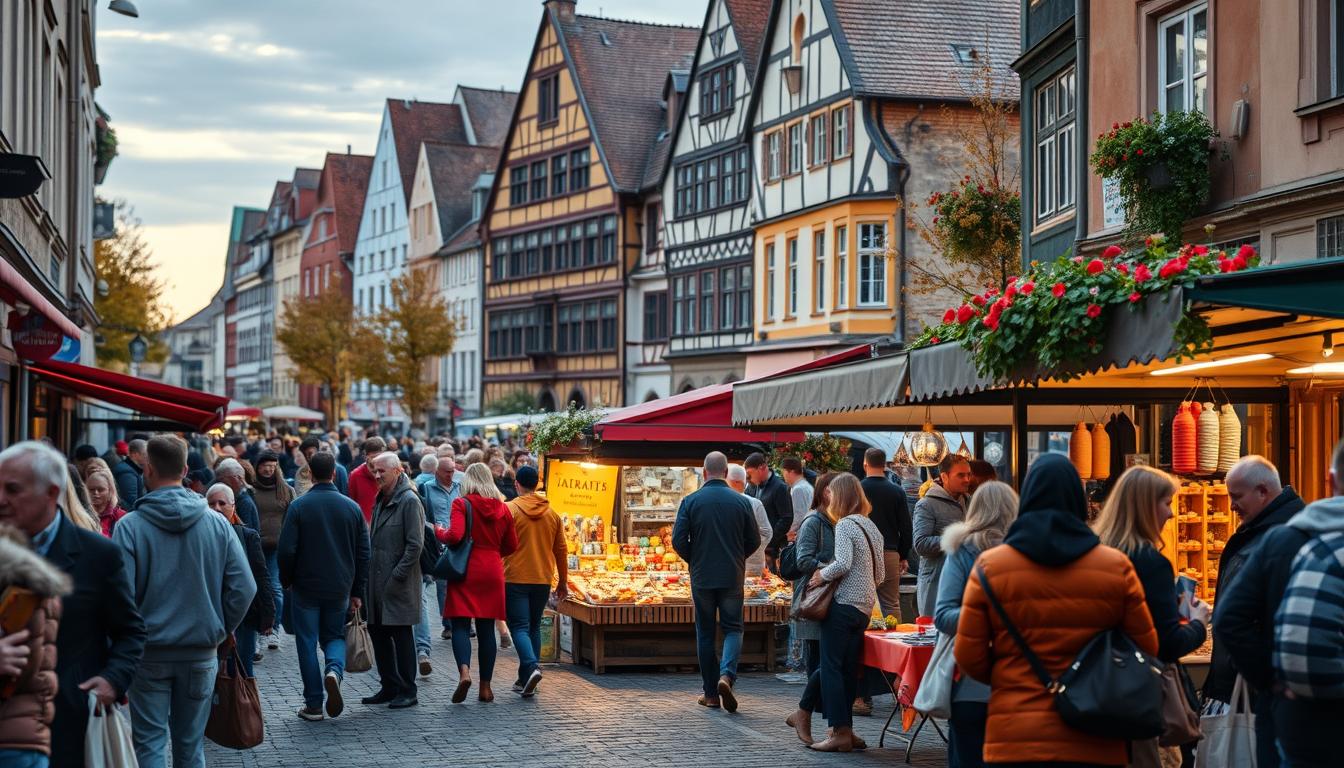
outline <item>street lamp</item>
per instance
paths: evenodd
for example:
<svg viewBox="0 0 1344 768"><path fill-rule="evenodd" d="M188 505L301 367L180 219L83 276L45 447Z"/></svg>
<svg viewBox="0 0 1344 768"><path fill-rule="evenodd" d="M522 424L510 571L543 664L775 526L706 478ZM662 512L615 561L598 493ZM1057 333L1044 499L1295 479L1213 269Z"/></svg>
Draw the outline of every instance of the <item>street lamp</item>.
<svg viewBox="0 0 1344 768"><path fill-rule="evenodd" d="M139 365L145 360L149 345L146 339L138 333L129 341L128 346L131 363L130 367L132 376L139 377Z"/></svg>
<svg viewBox="0 0 1344 768"><path fill-rule="evenodd" d="M128 0L111 0L108 7L113 12L133 18L138 18L138 10L134 4Z"/></svg>

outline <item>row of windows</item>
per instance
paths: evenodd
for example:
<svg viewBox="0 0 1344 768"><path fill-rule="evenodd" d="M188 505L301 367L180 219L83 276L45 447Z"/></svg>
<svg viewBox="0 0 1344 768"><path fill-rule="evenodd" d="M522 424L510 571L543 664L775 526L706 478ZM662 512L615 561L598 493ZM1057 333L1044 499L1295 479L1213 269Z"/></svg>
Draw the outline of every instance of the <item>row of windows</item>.
<svg viewBox="0 0 1344 768"><path fill-rule="evenodd" d="M704 159L679 165L675 172L675 215L681 217L711 211L716 209L746 203L750 192L747 176L748 162L748 147L739 147Z"/></svg>
<svg viewBox="0 0 1344 768"><path fill-rule="evenodd" d="M731 113L734 106L735 90L736 62L731 62L706 71L699 79L700 109L700 118L702 122L724 116Z"/></svg>
<svg viewBox="0 0 1344 768"><path fill-rule="evenodd" d="M245 364L270 360L272 356L272 330L269 320L264 320L261 326L242 329L237 332L237 343L236 360L237 364Z"/></svg>
<svg viewBox="0 0 1344 768"><path fill-rule="evenodd" d="M491 359L518 358L533 354L546 354L554 351L559 354L572 354L615 351L617 344L617 299L609 298L556 306L550 304L519 309L491 312L487 321L487 351Z"/></svg>
<svg viewBox="0 0 1344 768"><path fill-rule="evenodd" d="M887 223L863 223L858 225L857 304L860 308L887 306L886 248L887 240ZM826 312L828 275L832 274L832 266L829 262L826 232L822 230L813 234L812 251L810 308L813 313ZM784 241L785 317L794 317L800 313L803 298L801 281L803 267L798 238L794 237ZM834 309L848 309L850 269L847 226L837 226L834 231L835 247L833 271L835 293L831 304ZM778 278L780 269L776 243L771 241L765 245L766 275L765 315L768 321L778 317Z"/></svg>
<svg viewBox="0 0 1344 768"><path fill-rule="evenodd" d="M762 178L769 182L802 173L805 155L812 167L847 158L853 153L852 118L853 104L846 104L810 116L806 121L801 119L766 133L763 140L762 167Z"/></svg>
<svg viewBox="0 0 1344 768"><path fill-rule="evenodd" d="M376 270L380 271L397 266L398 260L396 247L385 251L378 251L376 255L371 253L357 257L355 275L362 275ZM407 262L407 246L402 244L400 252L400 264L404 266Z"/></svg>
<svg viewBox="0 0 1344 768"><path fill-rule="evenodd" d="M441 358L440 375L441 398L466 395L475 392L478 369L475 349L453 352Z"/></svg>
<svg viewBox="0 0 1344 768"><path fill-rule="evenodd" d="M361 231L366 234L374 236L384 234L399 226L396 217L396 207L392 204L371 209L367 212L371 219L366 218Z"/></svg>
<svg viewBox="0 0 1344 768"><path fill-rule="evenodd" d="M499 281L537 275L547 275L555 272L616 262L617 252L617 216L610 215L506 237L497 238L492 242L491 281Z"/></svg>
<svg viewBox="0 0 1344 768"><path fill-rule="evenodd" d="M586 147L510 168L510 206L519 206L588 189L590 182L590 148Z"/></svg>
<svg viewBox="0 0 1344 768"><path fill-rule="evenodd" d="M304 268L302 292L304 296L314 296L331 285L331 269L332 265L328 263L317 267Z"/></svg>
<svg viewBox="0 0 1344 768"><path fill-rule="evenodd" d="M673 277L671 281L672 325L673 333L679 336L747 329L752 326L752 309L751 269L749 265L741 265L707 269L692 273Z"/></svg>
<svg viewBox="0 0 1344 768"><path fill-rule="evenodd" d="M236 311L244 311L261 307L267 306L271 303L272 283L264 283L239 292L236 303Z"/></svg>

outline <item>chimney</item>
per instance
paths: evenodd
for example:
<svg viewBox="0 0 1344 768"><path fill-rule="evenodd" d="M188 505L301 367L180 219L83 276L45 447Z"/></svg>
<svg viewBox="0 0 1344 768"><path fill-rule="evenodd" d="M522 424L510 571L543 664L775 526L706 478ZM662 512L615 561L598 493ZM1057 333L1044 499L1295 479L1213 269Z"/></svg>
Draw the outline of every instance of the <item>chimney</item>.
<svg viewBox="0 0 1344 768"><path fill-rule="evenodd" d="M545 7L554 11L559 19L563 21L573 21L575 14L576 0L544 0Z"/></svg>
<svg viewBox="0 0 1344 768"><path fill-rule="evenodd" d="M352 148L350 144L347 144L347 150L346 152L347 156L351 155L352 151L351 153Z"/></svg>

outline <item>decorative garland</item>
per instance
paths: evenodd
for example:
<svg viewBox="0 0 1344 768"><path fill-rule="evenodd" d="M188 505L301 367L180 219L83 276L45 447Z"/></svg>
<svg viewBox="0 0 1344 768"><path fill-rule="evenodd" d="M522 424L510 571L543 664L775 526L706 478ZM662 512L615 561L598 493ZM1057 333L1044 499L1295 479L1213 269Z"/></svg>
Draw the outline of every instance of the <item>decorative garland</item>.
<svg viewBox="0 0 1344 768"><path fill-rule="evenodd" d="M1243 245L1234 255L1202 245L1182 245L1171 255L1162 234L1146 237L1144 248L1127 253L1117 245L1108 246L1099 258L1064 257L1043 266L1034 261L1026 275L1012 278L1001 295L996 287L969 297L963 305L947 309L939 324L927 328L909 345L914 348L955 341L971 352L979 374L1001 382L1030 363L1066 381L1074 376L1066 366L1083 362L1101 349L1111 314L1122 306L1135 313L1149 296L1166 296L1173 286L1189 289L1200 276L1240 271L1258 265L1259 257L1253 246ZM1213 336L1206 320L1186 307L1173 332L1177 361L1210 349Z"/></svg>
<svg viewBox="0 0 1344 768"><path fill-rule="evenodd" d="M834 437L827 433L821 434L808 434L802 442L775 444L768 457L768 463L774 470L779 471L779 463L785 456L795 456L802 460L805 466L817 472L838 471L848 471L852 469L852 461L849 453L851 442L846 439Z"/></svg>
<svg viewBox="0 0 1344 768"><path fill-rule="evenodd" d="M591 433L593 426L603 417L604 412L571 406L567 411L553 412L531 427L525 437L525 444L530 451L539 455L548 453L553 447L572 443L585 433Z"/></svg>

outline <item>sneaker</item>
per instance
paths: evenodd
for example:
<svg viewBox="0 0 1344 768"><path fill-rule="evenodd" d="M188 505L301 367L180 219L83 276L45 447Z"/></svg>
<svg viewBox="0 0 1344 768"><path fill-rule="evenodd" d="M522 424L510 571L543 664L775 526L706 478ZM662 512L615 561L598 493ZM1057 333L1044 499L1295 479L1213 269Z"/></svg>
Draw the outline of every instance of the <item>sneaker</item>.
<svg viewBox="0 0 1344 768"><path fill-rule="evenodd" d="M514 682L511 687L511 691L515 693L522 693L524 686L524 682Z"/></svg>
<svg viewBox="0 0 1344 768"><path fill-rule="evenodd" d="M724 710L730 713L735 713L738 707L738 703L733 688L733 680L726 676L722 676L719 681L717 687L718 697Z"/></svg>
<svg viewBox="0 0 1344 768"><path fill-rule="evenodd" d="M302 719L312 722L320 721L325 718L321 709L311 709L306 707L300 707L297 711L298 716Z"/></svg>
<svg viewBox="0 0 1344 768"><path fill-rule="evenodd" d="M537 669L530 674L520 693L524 697L530 697L534 695L538 686L541 681L543 676L541 671Z"/></svg>
<svg viewBox="0 0 1344 768"><path fill-rule="evenodd" d="M326 695L325 709L327 715L334 718L340 715L343 711L344 704L340 688L341 680L335 671L328 671L324 678L324 684Z"/></svg>
<svg viewBox="0 0 1344 768"><path fill-rule="evenodd" d="M432 672L432 666L429 656L425 654L419 654L418 661L419 674L422 676L429 676Z"/></svg>
<svg viewBox="0 0 1344 768"><path fill-rule="evenodd" d="M499 645L501 649L508 649L512 647L513 643L510 635L505 634L501 636Z"/></svg>

